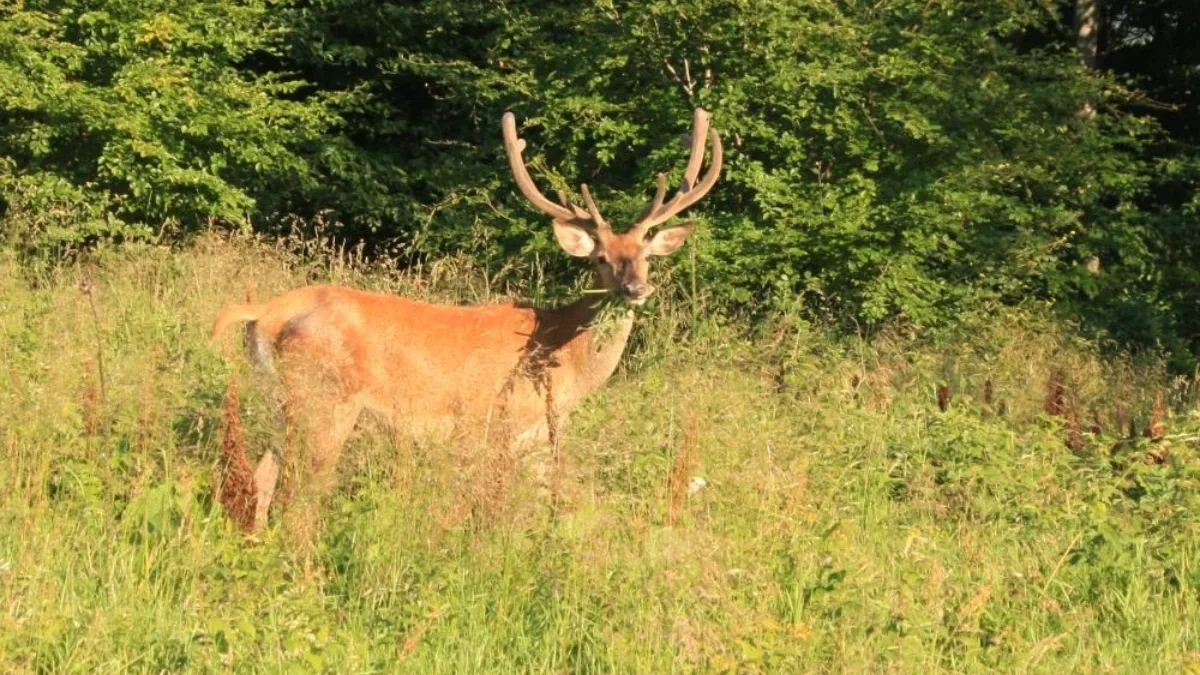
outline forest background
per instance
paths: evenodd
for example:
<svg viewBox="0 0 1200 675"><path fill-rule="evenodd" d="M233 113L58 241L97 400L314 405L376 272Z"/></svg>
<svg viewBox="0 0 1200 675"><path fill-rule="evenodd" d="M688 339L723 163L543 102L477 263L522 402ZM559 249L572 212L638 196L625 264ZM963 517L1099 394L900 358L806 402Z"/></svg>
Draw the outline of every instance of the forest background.
<svg viewBox="0 0 1200 675"><path fill-rule="evenodd" d="M965 311L1042 303L1099 337L1166 352L1176 370L1191 371L1200 352L1200 6L1183 0L975 1L688 0L561 2L509 0L16 0L0 8L0 206L3 237L29 259L67 255L106 240L180 242L215 225L267 233L318 232L409 267L453 254L468 256L500 288L565 288L577 269L556 251L545 220L520 201L505 163L499 131L500 114L513 109L530 139L529 160L543 185L567 189L591 182L610 221L632 217L646 201L660 169L678 179L692 107L709 108L728 148L721 186L692 214L701 224L698 247L678 264L711 311L759 313L800 307L844 327L869 330L897 320L915 328L952 325Z"/></svg>

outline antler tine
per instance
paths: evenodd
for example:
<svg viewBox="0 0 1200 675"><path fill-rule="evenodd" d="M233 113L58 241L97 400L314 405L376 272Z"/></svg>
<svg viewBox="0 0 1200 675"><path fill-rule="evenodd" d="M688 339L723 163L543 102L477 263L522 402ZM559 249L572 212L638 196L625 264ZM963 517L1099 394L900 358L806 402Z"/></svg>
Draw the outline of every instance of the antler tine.
<svg viewBox="0 0 1200 675"><path fill-rule="evenodd" d="M565 192L561 190L556 190L556 193L559 203L574 213L576 219L580 221L586 221L590 219L590 214L576 205L570 202Z"/></svg>
<svg viewBox="0 0 1200 675"><path fill-rule="evenodd" d="M515 115L511 112L506 112L502 118L502 129L504 144L513 176L520 191L532 205L556 220L582 225L589 224L592 220L577 207L565 203L561 206L546 198L538 189L529 174L524 162L522 154L525 144L517 135Z"/></svg>
<svg viewBox="0 0 1200 675"><path fill-rule="evenodd" d="M611 228L601 215L591 195L590 190L587 184L581 184L580 189L589 213L591 219L597 231L611 232Z"/></svg>
<svg viewBox="0 0 1200 675"><path fill-rule="evenodd" d="M634 225L634 230L643 233L652 227L664 222L698 201L706 195L716 183L723 164L723 149L717 130L710 128L710 116L708 112L697 107L694 116L694 127L691 139L691 152L681 188L666 204L662 204L661 197L665 190L665 180L660 173L659 189L654 201L646 210ZM712 155L709 169L697 184L696 179L704 158L704 146L706 140L712 143Z"/></svg>
<svg viewBox="0 0 1200 675"><path fill-rule="evenodd" d="M655 197L651 204L646 207L639 216L636 222L640 222L648 217L661 207L665 196L667 185L667 178L666 174L660 172L657 176L657 185Z"/></svg>
<svg viewBox="0 0 1200 675"><path fill-rule="evenodd" d="M689 160L685 171L684 180L681 191L686 192L693 188L704 158L706 138L710 123L711 115L701 108L696 108L694 112L693 132L691 136L691 146Z"/></svg>

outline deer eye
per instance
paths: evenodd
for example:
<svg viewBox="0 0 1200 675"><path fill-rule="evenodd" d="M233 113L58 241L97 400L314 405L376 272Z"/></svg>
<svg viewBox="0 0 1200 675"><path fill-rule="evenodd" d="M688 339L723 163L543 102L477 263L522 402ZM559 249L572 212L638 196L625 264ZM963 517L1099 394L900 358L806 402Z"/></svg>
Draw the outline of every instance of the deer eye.
<svg viewBox="0 0 1200 675"><path fill-rule="evenodd" d="M608 264L608 258L603 254L597 254L595 258L596 262L600 264Z"/></svg>

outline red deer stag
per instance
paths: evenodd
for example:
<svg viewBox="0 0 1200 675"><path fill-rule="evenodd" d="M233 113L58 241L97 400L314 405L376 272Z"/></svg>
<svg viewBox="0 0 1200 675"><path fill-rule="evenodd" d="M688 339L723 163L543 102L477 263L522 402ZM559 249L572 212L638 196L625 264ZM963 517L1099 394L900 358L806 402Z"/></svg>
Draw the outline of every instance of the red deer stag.
<svg viewBox="0 0 1200 675"><path fill-rule="evenodd" d="M586 209L570 203L560 191L558 204L545 197L532 181L522 157L525 141L519 138L513 113L502 117L503 140L516 185L532 205L550 217L557 242L570 255L589 259L595 270L595 288L608 293L591 293L561 308L544 309L512 304L471 307L436 305L343 287L311 286L289 291L267 302L230 305L221 311L212 330L214 340L232 323L244 322L248 354L257 365L278 372L284 385L289 416L308 445L307 461L301 468L317 494L333 485L339 454L364 408L418 436L467 429L486 435L488 428L502 421L517 443L547 439L550 424L558 425L579 402L607 381L618 365L632 329L633 311L622 312L599 330L595 324L608 297L639 305L655 290L648 280L649 258L677 252L692 230L692 223L648 233L698 201L716 184L722 164L722 144L706 110L696 109L690 144L691 152L678 193L665 202L667 178L659 173L655 198L626 232L616 233L600 214L586 184L580 187ZM274 489L274 459L268 452L256 473L271 485L257 485L266 502ZM708 140L712 146L710 168L698 181ZM258 528L265 518L265 503L259 503Z"/></svg>

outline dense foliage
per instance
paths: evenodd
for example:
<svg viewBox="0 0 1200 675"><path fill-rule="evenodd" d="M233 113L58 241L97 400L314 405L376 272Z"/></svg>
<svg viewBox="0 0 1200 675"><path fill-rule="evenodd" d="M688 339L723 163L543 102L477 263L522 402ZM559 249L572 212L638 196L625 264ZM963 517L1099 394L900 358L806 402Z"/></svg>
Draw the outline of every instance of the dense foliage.
<svg viewBox="0 0 1200 675"><path fill-rule="evenodd" d="M206 2L99 0L25 0L4 10L0 38L0 190L8 208L5 230L40 245L175 224L191 230L212 218L270 229L317 217L347 239L394 245L415 258L464 250L493 272L526 271L553 245L543 218L517 199L500 150L498 119L505 109L517 111L532 146L527 154L544 184L566 188L589 180L612 221L633 215L647 198L657 170L680 172L685 150L676 143L696 105L711 109L727 143L728 161L722 185L695 211L703 223L695 270L699 284L728 306L789 306L796 298L871 325L896 316L923 325L944 322L971 304L1046 299L1125 340L1165 343L1181 355L1200 349L1197 272L1200 157L1187 115L1197 55L1187 44L1187 3L1112 3L1104 27L1100 65L1131 77L1089 71L1076 58L1068 3L1060 14L1039 1L899 0L883 3L775 0L532 2L525 0L434 0L413 3L340 0ZM548 256L550 278L563 278L564 256Z"/></svg>
<svg viewBox="0 0 1200 675"><path fill-rule="evenodd" d="M0 7L0 186L8 206L6 230L27 239L53 243L174 225L193 228L211 218L234 222L292 207L296 199L318 182L311 166L298 151L305 143L316 143L337 118L324 94L296 97L301 82L285 72L255 66L278 52L287 31L269 14L271 3L175 0L30 0Z"/></svg>

